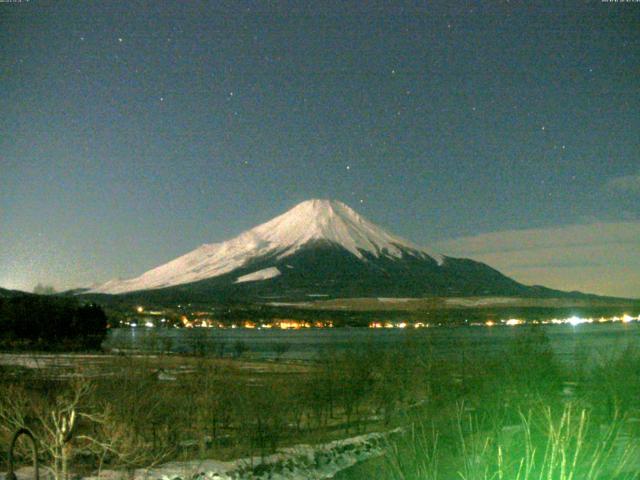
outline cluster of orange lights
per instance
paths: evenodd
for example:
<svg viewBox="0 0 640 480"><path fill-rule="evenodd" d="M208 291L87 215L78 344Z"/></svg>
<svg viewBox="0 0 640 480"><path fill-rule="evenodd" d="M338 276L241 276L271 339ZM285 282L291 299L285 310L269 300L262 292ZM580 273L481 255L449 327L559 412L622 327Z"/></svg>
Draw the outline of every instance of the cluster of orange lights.
<svg viewBox="0 0 640 480"><path fill-rule="evenodd" d="M180 321L183 327L188 328L224 328L224 325L221 323L208 318L203 318L189 319L187 316L183 315L180 317Z"/></svg>
<svg viewBox="0 0 640 480"><path fill-rule="evenodd" d="M291 329L314 328L333 328L333 321L317 321L313 322L294 320L276 320L266 323L259 323L254 321L248 320L238 323L228 325L209 319L198 318L191 321L187 316L183 315L180 319L183 327L188 328L192 328L196 327L203 328L224 328L267 329Z"/></svg>
<svg viewBox="0 0 640 480"><path fill-rule="evenodd" d="M404 322L398 322L394 323L390 322L385 322L375 321L369 323L369 328L378 329L387 328L389 329L394 328L398 328L402 329L407 328L426 328L430 327L430 324L421 322L410 323Z"/></svg>
<svg viewBox="0 0 640 480"><path fill-rule="evenodd" d="M283 320L274 320L271 325L273 328L288 329L316 328L333 328L333 321L317 321L313 322L285 319Z"/></svg>

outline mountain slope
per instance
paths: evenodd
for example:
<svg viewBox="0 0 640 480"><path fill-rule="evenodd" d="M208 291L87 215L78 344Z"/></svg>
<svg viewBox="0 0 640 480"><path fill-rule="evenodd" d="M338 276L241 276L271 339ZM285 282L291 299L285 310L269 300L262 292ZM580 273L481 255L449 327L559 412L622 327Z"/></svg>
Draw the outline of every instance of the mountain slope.
<svg viewBox="0 0 640 480"><path fill-rule="evenodd" d="M226 242L204 245L176 259L132 279L111 281L93 288L84 294L116 294L131 298L153 299L157 301L260 300L276 299L297 300L313 298L366 297L482 296L493 295L546 297L567 295L562 292L523 285L480 262L436 255L386 231L365 219L343 203L326 200L308 200L285 213Z"/></svg>
<svg viewBox="0 0 640 480"><path fill-rule="evenodd" d="M400 258L408 250L419 256L441 262L443 258L430 253L397 236L392 235L365 219L341 202L325 200L310 200L301 203L285 213L226 242L204 245L176 259L129 280L114 280L92 288L89 293L104 293L115 294L166 287L190 283L222 275L248 265L254 259L266 257L284 258L293 254L311 242L323 241L338 245L362 261L366 255L375 257L386 256Z"/></svg>

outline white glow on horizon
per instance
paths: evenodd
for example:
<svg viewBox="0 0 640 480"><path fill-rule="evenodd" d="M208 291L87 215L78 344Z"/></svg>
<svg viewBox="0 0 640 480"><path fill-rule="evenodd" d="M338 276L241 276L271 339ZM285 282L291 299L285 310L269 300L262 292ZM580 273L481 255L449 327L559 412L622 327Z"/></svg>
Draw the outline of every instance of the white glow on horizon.
<svg viewBox="0 0 640 480"><path fill-rule="evenodd" d="M567 319L567 323L568 323L573 326L576 326L587 322L587 320L586 319L575 316L573 316Z"/></svg>

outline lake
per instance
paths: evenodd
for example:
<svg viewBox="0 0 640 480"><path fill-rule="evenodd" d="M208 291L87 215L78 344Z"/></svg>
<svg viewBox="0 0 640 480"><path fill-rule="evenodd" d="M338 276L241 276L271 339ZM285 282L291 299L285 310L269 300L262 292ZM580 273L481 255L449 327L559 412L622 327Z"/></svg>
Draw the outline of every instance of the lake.
<svg viewBox="0 0 640 480"><path fill-rule="evenodd" d="M471 353L495 352L506 347L517 334L528 328L543 329L554 352L562 359L570 363L583 357L576 357L577 351L593 360L620 352L630 345L640 347L640 326L639 322L623 323L618 322L601 324L521 326L468 326L407 329L334 328L289 330L271 329L204 329L132 328L111 329L104 346L111 349L145 352L169 351L177 353L202 353L231 355L241 350L243 354L258 359L268 359L278 357L291 360L312 360L325 350L341 351L360 348L390 348L411 345L429 346L435 355L445 357L458 355L463 351Z"/></svg>

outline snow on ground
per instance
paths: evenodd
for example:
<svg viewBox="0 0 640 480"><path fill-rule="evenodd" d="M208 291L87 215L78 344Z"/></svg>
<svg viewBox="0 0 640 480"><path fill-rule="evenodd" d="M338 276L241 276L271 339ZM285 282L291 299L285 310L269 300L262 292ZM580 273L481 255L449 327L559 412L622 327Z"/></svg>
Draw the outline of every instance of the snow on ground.
<svg viewBox="0 0 640 480"><path fill-rule="evenodd" d="M266 305L280 307L302 307L313 306L313 303L309 302L267 302Z"/></svg>
<svg viewBox="0 0 640 480"><path fill-rule="evenodd" d="M154 468L136 470L132 476L122 471L103 471L99 477L87 477L83 480L163 480L319 480L332 478L339 472L360 462L383 454L386 437L390 434L399 433L400 428L384 433L371 433L318 445L301 444L291 447L281 449L278 453L263 457L243 458L231 461L204 460L200 461L171 462Z"/></svg>
<svg viewBox="0 0 640 480"><path fill-rule="evenodd" d="M444 300L447 305L451 305L467 307L472 307L489 305L502 304L507 304L516 302L520 299L508 297L486 297L484 298L448 298Z"/></svg>
<svg viewBox="0 0 640 480"><path fill-rule="evenodd" d="M239 283L264 280L276 277L280 275L281 273L278 268L274 267L271 267L238 277L234 283Z"/></svg>
<svg viewBox="0 0 640 480"><path fill-rule="evenodd" d="M30 369L47 370L61 369L73 370L80 364L87 366L95 366L101 363L108 363L112 357L111 355L97 354L80 354L74 353L70 354L60 353L51 354L41 353L0 353L0 366L13 367L21 367Z"/></svg>

